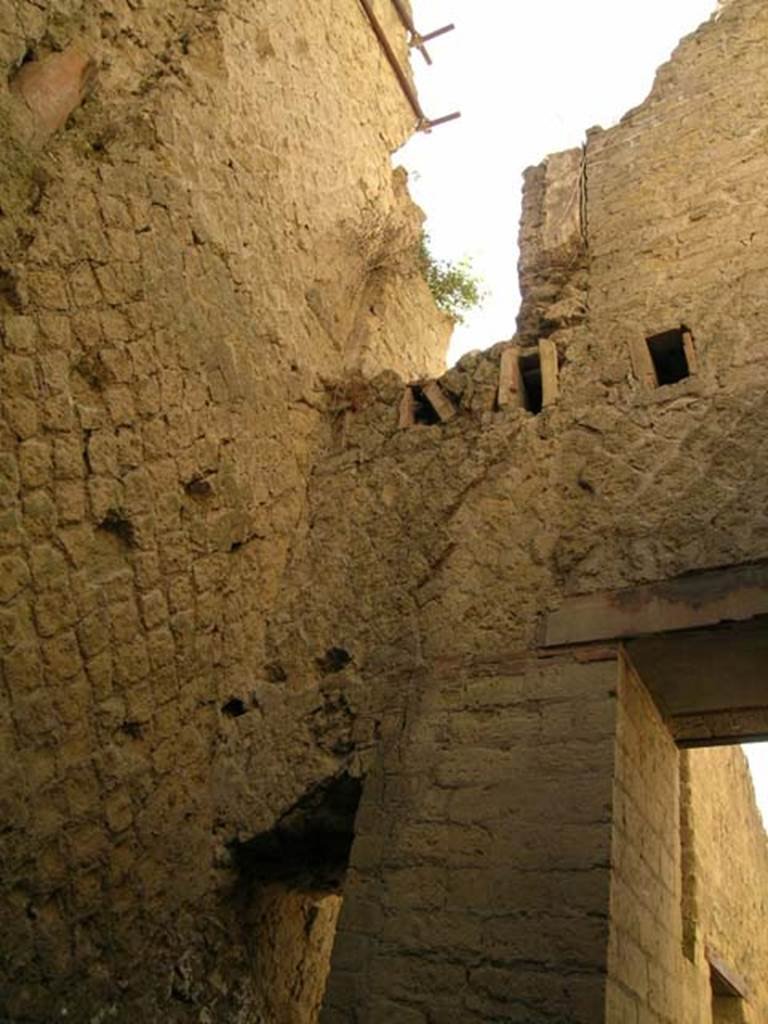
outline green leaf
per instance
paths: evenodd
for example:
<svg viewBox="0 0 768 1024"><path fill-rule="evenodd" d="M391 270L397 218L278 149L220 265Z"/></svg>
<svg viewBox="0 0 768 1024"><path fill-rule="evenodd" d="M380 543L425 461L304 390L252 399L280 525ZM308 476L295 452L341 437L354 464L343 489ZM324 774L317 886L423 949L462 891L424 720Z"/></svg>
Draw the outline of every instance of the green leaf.
<svg viewBox="0 0 768 1024"><path fill-rule="evenodd" d="M426 233L422 233L419 247L418 260L423 274L438 307L459 323L463 323L467 312L481 306L487 294L481 290L482 280L473 272L471 260L466 256L457 263L434 259L429 247L430 240Z"/></svg>

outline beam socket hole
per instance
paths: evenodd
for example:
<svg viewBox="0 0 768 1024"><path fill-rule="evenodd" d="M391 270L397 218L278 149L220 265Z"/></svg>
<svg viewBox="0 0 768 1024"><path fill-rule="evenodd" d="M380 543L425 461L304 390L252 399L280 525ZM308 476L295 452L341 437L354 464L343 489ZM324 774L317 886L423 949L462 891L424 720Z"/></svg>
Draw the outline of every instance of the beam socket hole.
<svg viewBox="0 0 768 1024"><path fill-rule="evenodd" d="M690 345L691 334L686 327L681 327L648 337L646 341L656 375L657 385L660 387L676 383L691 376L691 369L688 357L686 339Z"/></svg>

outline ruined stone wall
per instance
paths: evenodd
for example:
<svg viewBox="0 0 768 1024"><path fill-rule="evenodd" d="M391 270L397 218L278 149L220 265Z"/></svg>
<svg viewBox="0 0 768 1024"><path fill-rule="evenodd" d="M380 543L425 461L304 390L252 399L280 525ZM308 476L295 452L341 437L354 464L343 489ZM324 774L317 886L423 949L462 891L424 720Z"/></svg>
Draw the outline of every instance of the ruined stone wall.
<svg viewBox="0 0 768 1024"><path fill-rule="evenodd" d="M1 26L5 67L2 247L2 655L4 774L3 1013L15 1020L138 1020L251 1020L284 1012L287 982L278 946L304 934L310 969L290 982L315 1007L334 897L309 885L260 884L249 856L330 780L368 775L329 990L328 1019L420 1022L460 997L467 1019L545 1021L575 1010L585 1022L600 1019L609 935L609 856L615 806L614 761L653 712L642 696L616 720L616 667L603 651L580 652L586 662L538 665L539 619L567 596L767 557L766 360L764 119L766 10L754 0L735 0L662 71L649 102L620 125L530 177L525 342L545 335L559 365L559 395L537 415L498 396L506 348L468 356L438 382L452 415L437 424L399 428L405 380L438 373L443 326L408 258L421 225L387 159L411 128L408 110L357 4L167 4L161 14L134 4L62 5L55 14L19 0ZM688 380L657 388L638 359L647 335L686 324L694 338L698 364ZM681 895L660 860L677 856L666 833L657 843L663 902L664 936L683 946ZM648 774L675 808L677 753L652 727ZM39 100L52 66L78 105L65 118ZM383 1L376 6L395 38L395 15ZM563 256L539 292L551 254ZM304 927L321 902L320 930ZM44 63L64 47L66 64Z"/></svg>
<svg viewBox="0 0 768 1024"><path fill-rule="evenodd" d="M758 145L767 95L763 68L767 13L763 4L740 0L682 44L645 104L612 130L590 135L584 161L563 161L568 184L586 187L580 216L557 217L557 205L572 213L571 188L561 188L546 210L546 177L535 176L534 192L544 190L542 203L531 200L521 234L535 245L561 236L544 231L544 223L570 225L571 240L587 247L588 283L579 315L532 307L530 324L542 325L559 358L559 392L556 402L534 416L516 404L498 405L502 348L468 355L438 382L457 413L445 422L398 430L402 384L390 377L374 379L314 477L315 527L303 553L333 596L317 613L329 615L374 658L401 659L404 647L424 658L486 653L489 637L510 647L534 644L538 613L559 604L563 596L663 579L682 572L761 559L768 555L761 445L766 426L768 308L759 281L767 257L760 240L765 198L764 154ZM634 358L649 335L685 325L692 333L696 359L688 378L659 388ZM735 212L714 223L715 206L693 211L695 196L732 195ZM686 146L724 159L701 158L698 174L680 173L680 151ZM304 639L317 629L311 601L301 616ZM287 637L299 607L290 594L283 618ZM334 512L344 494L353 513L341 526ZM536 252L522 256L523 265L538 266ZM732 115L719 105L724 91L734 111ZM683 223L686 244L674 242Z"/></svg>
<svg viewBox="0 0 768 1024"><path fill-rule="evenodd" d="M738 1007L746 1024L762 1021L768 1013L768 989L764 967L768 943L768 930L764 927L768 847L743 752L734 748L717 748L679 752L638 676L625 661L620 686L614 804L607 1021L616 1022L643 1020L667 1024L709 1020L712 991L708 953L714 952L746 985L749 997Z"/></svg>
<svg viewBox="0 0 768 1024"><path fill-rule="evenodd" d="M679 1022L703 1019L710 996L705 990L700 1004L685 1002L685 992L694 980L693 966L683 956L679 752L638 676L624 663L621 677L614 800L614 843L612 852L611 931L608 965L607 1020L618 1022L638 1020L640 1012L652 1022Z"/></svg>
<svg viewBox="0 0 768 1024"><path fill-rule="evenodd" d="M276 884L259 887L254 894L254 900L247 917L247 926L254 939L253 970L254 1001L258 1020L288 1024L306 1024L317 1020L325 992L331 954L342 897L337 893L303 891Z"/></svg>
<svg viewBox="0 0 768 1024"><path fill-rule="evenodd" d="M765 968L768 957L768 929L754 926L754 921L766 922L768 891L764 880L768 877L768 841L761 816L757 807L748 765L740 749L693 750L688 755L691 830L689 854L695 874L692 918L689 922L691 944L689 950L698 968L698 982L702 999L708 980L704 959L709 947L746 981L748 996L744 1009L746 1024L758 1024L768 1016L768 979Z"/></svg>
<svg viewBox="0 0 768 1024"><path fill-rule="evenodd" d="M413 677L398 716L386 716L383 741L371 768L356 825L356 837L322 1022L332 1024L357 1020L417 1024L456 1018L463 1022L557 1020L586 1024L600 1019L605 999L604 963L607 944L616 661L588 665L566 660L544 666L502 659L472 666L443 664Z"/></svg>
<svg viewBox="0 0 768 1024"><path fill-rule="evenodd" d="M0 1013L16 1020L252 1020L256 1009L245 885L231 859L231 844L267 830L301 795L348 766L358 689L351 679L343 694L323 659L335 636L286 673L270 638L270 616L299 538L312 527L307 488L313 463L356 393L335 386L342 374L389 367L409 375L439 370L446 329L414 264L421 221L388 157L413 129L410 111L357 3L84 3L72 0L52 5L13 0L0 11L0 409L0 627L2 850ZM406 39L390 3L375 5L403 60Z"/></svg>
<svg viewBox="0 0 768 1024"><path fill-rule="evenodd" d="M579 148L549 156L542 164L527 169L524 176L523 203L519 240L520 256L518 266L522 302L517 322L519 340L534 342L558 330L582 322L586 314L588 275L588 254L586 232L586 165L584 152Z"/></svg>
<svg viewBox="0 0 768 1024"><path fill-rule="evenodd" d="M760 292L766 253L759 237L765 173L765 126L762 110L767 9L756 0L743 0L728 5L721 13L681 43L672 60L661 68L648 99L608 132L591 131L587 144L586 188L590 262L589 313L595 343L622 352L638 329L648 335L679 322L688 324L696 335L701 375L721 388L738 388L749 381L753 363L763 352L752 308Z"/></svg>
<svg viewBox="0 0 768 1024"><path fill-rule="evenodd" d="M440 692L444 679L435 666L452 665L457 675L476 662L528 655L538 648L540 618L570 595L628 586L713 567L762 560L768 555L765 509L768 498L762 440L768 427L766 402L768 306L758 281L765 264L765 155L758 142L764 130L766 9L752 0L740 0L682 44L646 103L611 131L591 134L583 158L562 161L569 180L585 189L577 216L556 219L558 203L573 211L570 190L561 188L549 208L550 224L571 224L577 276L563 308L547 285L529 306L523 341L545 334L559 355L558 399L535 416L515 402L498 403L505 346L465 357L437 382L451 410L443 420L399 428L403 384L388 375L373 380L365 400L348 417L313 481L314 528L302 553L333 599L290 594L274 624L280 647L295 657L331 631L352 651L372 694L371 713L385 731L390 711L413 689ZM657 387L638 358L649 335L686 326L693 335L697 359L681 382ZM671 834L658 841L667 861L647 878L676 894L663 906L665 941L682 948L680 863ZM678 812L677 756L669 736L660 733L658 777L673 817ZM381 974L376 946L354 968L363 977L407 978L414 962L404 947ZM533 198L522 234L567 252L569 241L547 233L547 211ZM382 871L363 851L353 847L352 862L366 879ZM388 907L391 928L412 918L413 911L406 898ZM419 746L439 749L440 732L427 714ZM369 1006L362 985L350 988L347 1007ZM527 1024L558 1010L529 1002ZM547 176L533 175L533 188L547 197ZM681 154L690 152L698 173L681 168ZM350 904L341 914L342 933L356 911ZM523 254L522 267L537 268L537 254ZM528 982L518 981L517 996L530 1000ZM343 502L352 512L339 524L337 512ZM682 975L674 976L674 989L682 1000ZM544 843L557 843L555 822ZM466 962L457 941L455 958Z"/></svg>

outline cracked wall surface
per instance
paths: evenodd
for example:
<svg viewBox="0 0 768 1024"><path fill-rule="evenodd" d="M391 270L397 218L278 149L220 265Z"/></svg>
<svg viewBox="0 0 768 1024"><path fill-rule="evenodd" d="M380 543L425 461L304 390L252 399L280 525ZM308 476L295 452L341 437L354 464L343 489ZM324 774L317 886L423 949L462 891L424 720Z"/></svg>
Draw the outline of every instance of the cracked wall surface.
<svg viewBox="0 0 768 1024"><path fill-rule="evenodd" d="M536 953L536 939L553 920L543 873L531 872L529 898L538 908L523 914L513 898L497 911L520 942L504 951L492 936L490 907L458 882L468 848L483 885L524 869L537 829L541 852L559 848L564 820L549 810L557 769L530 771L540 797L503 854L453 810L438 768L456 747L449 723L473 716L465 694L478 671L495 679L496 705L489 699L487 718L536 713L536 694L519 695L520 678L535 677L540 618L570 596L621 588L766 558L766 483L762 439L766 432L765 263L764 44L768 30L764 5L742 0L683 42L658 78L648 102L607 132L591 132L584 151L558 161L566 180L531 173L522 229L522 272L556 265L538 292L524 289L521 334L512 344L468 355L436 382L455 413L439 422L402 427L403 388L387 374L372 380L368 406L348 418L343 438L315 475L317 509L304 556L337 596L308 613L307 597L288 605L280 625L294 650L326 632L331 609L340 634L363 662L392 753L379 748L382 801L393 830L381 850L362 817L324 1020L440 1020L451 1005L463 1020L594 1021L600 999L608 1021L708 1019L708 969L699 950L694 970L683 959L679 884L660 885L652 896L677 923L673 991L622 990L626 1005L613 1002L610 960L600 933L574 935L570 948ZM558 349L559 398L537 415L498 399L504 354L543 336ZM617 806L611 798L580 825L615 831L610 854L596 845L587 874L573 873L566 909L593 921L611 919L620 880ZM683 326L693 335L696 361L686 379L660 387L641 374L638 356L651 336ZM493 820L492 787L501 749L525 776L525 735L498 723L498 733L464 751L464 764L488 766L483 798L468 787L466 801L481 819ZM709 783L720 802L735 789L730 754L711 752ZM729 925L745 921L737 906L748 905L752 931L762 934L759 908L733 878ZM566 673L543 713L545 735L573 700ZM765 1015L766 995L761 970L746 956L756 1020ZM764 846L761 822L750 796L735 817ZM396 885L406 870L434 878L427 896L415 881L406 896ZM622 715L634 715L614 659L614 686ZM497 973L492 992L471 978L490 962ZM674 819L676 787L651 798ZM702 850L722 844L722 831L708 825L700 838ZM474 931L441 925L463 906ZM352 512L338 532L335 512L343 497ZM608 867L610 879L589 889L586 877ZM619 724L614 733L615 771L623 765ZM673 821L663 843L680 844L679 823ZM441 867L430 872L434 843L442 853ZM672 775L679 756L669 740ZM613 771L607 752L601 770ZM575 714L570 735L580 737Z"/></svg>
<svg viewBox="0 0 768 1024"><path fill-rule="evenodd" d="M2 646L2 973L0 1014L17 1024L55 1019L286 1023L317 1018L347 856L351 856L322 1021L442 1024L446 1020L637 1024L707 1020L707 940L738 959L752 986L756 1022L768 1003L758 958L731 937L755 925L760 905L711 881L722 871L722 831L740 823L745 884L765 879L764 838L740 761L714 750L683 779L690 814L679 815L680 756L616 645L541 653L540 619L568 598L766 558L766 305L765 7L754 0L734 0L676 51L645 104L607 132L591 131L584 150L557 155L529 173L521 230L523 306L515 340L466 357L437 380L444 420L402 427L405 385L440 375L447 331L414 262L422 223L388 157L413 128L408 108L358 4L198 3L60 3L49 10L18 0L0 14L4 140L0 187L0 308L2 312L0 639ZM674 862L649 875L658 914L645 931L631 890L644 825L622 831L621 806L626 796ZM686 325L696 349L695 373L663 388L648 378L645 337ZM523 407L513 370L537 342L558 385L538 415ZM264 868L320 833L321 872L276 877ZM349 852L355 801L345 800L343 827L329 824L325 796L346 779L365 780ZM674 944L672 987L649 990L649 965L665 941ZM390 3L375 6L404 61L406 40ZM639 948L645 982L627 974L619 942ZM712 898L683 885L687 864Z"/></svg>
<svg viewBox="0 0 768 1024"><path fill-rule="evenodd" d="M391 367L407 376L440 370L448 329L416 267L421 220L388 156L412 131L411 114L357 4L207 3L36 3L14 0L0 11L2 154L0 174L0 309L2 316L0 639L2 646L2 1010L12 1020L254 1020L260 1004L231 844L266 830L305 793L348 767L357 737L361 685L355 663L341 677L323 666L337 639L330 633L302 666L283 667L269 625L300 537L310 529L309 481L313 464L355 396L354 374ZM404 60L405 35L388 1L376 7Z"/></svg>

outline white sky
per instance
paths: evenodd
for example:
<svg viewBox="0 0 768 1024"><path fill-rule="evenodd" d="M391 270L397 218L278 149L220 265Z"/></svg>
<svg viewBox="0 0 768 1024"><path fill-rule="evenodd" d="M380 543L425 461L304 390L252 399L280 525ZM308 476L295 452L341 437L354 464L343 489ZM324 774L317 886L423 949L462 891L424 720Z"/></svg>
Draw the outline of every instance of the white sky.
<svg viewBox="0 0 768 1024"><path fill-rule="evenodd" d="M457 30L428 44L434 64L428 69L417 52L413 56L422 106L430 118L462 110L462 119L413 138L395 158L411 171L411 191L426 213L434 256L457 261L468 254L490 295L482 308L455 332L449 364L471 348L485 348L514 334L519 297L516 274L518 227L522 170L550 153L582 144L587 127L598 124L608 127L647 96L656 68L668 58L679 40L712 14L717 0L526 0L412 0L416 27L425 34L453 21ZM747 746L764 818L768 824L768 744Z"/></svg>

